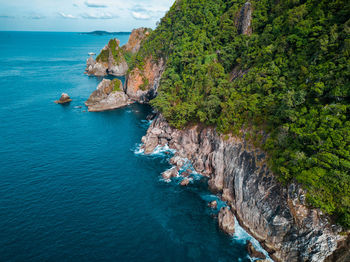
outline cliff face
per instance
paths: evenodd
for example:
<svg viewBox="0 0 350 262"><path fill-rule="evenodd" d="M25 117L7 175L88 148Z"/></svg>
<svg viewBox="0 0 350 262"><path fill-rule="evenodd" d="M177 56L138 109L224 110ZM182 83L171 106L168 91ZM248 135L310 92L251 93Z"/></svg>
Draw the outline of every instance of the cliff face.
<svg viewBox="0 0 350 262"><path fill-rule="evenodd" d="M160 116L154 120L143 140L146 154L152 152L156 146L168 144L171 148L176 149L178 155L189 159L196 171L210 178L209 185L211 190L220 194L234 212L241 225L257 239L258 239L276 261L323 261L337 249L345 237L338 235L341 229L331 225L319 210L308 208L305 203L305 195L302 189L296 184L292 184L286 188L279 183L266 165L266 155L261 151L252 147L243 140L232 136L224 137L216 133L215 129L196 126L179 130L170 127L163 118Z"/></svg>
<svg viewBox="0 0 350 262"><path fill-rule="evenodd" d="M128 42L123 48L126 52L130 52L130 53L134 54L138 52L141 46L142 41L149 35L149 30L146 28L139 28L133 30L129 38Z"/></svg>
<svg viewBox="0 0 350 262"><path fill-rule="evenodd" d="M240 34L247 35L251 35L252 33L252 24L251 26L252 20L252 6L250 2L248 0L241 9L236 19L235 24L237 28L238 33Z"/></svg>
<svg viewBox="0 0 350 262"><path fill-rule="evenodd" d="M120 46L120 41L117 39L111 39L108 44L102 49L100 54L97 56L96 60L91 57L87 60L86 72L88 75L103 76L108 74L116 76L123 76L127 73L128 69L128 65L124 57L122 50Z"/></svg>
<svg viewBox="0 0 350 262"><path fill-rule="evenodd" d="M118 108L123 107L131 103L126 94L121 90L122 84L120 80L116 79L112 80L104 79L98 86L96 90L91 94L89 98L84 105L88 106L88 110L92 112L110 110Z"/></svg>
<svg viewBox="0 0 350 262"><path fill-rule="evenodd" d="M153 61L151 56L144 62L144 68L141 69L137 67L132 70L128 75L126 81L126 92L129 97L134 100L141 102L147 102L152 99L157 95L157 91L159 84L160 79L165 67L165 64L162 58L158 61Z"/></svg>

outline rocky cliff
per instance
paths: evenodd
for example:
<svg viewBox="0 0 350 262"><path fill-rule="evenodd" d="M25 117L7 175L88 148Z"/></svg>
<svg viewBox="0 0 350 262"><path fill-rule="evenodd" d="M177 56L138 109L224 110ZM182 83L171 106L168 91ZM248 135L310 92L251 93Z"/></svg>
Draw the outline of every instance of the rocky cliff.
<svg viewBox="0 0 350 262"><path fill-rule="evenodd" d="M153 61L152 57L148 57L145 62L143 68L137 67L132 70L128 75L126 81L126 92L129 97L134 100L141 102L147 102L152 99L157 95L157 91L159 84L160 79L165 68L165 64L163 58L158 61Z"/></svg>
<svg viewBox="0 0 350 262"><path fill-rule="evenodd" d="M134 29L132 32L126 45L123 46L123 48L126 52L130 52L132 54L136 54L140 49L142 41L150 34L150 32L148 28L145 28L141 27L143 28Z"/></svg>
<svg viewBox="0 0 350 262"><path fill-rule="evenodd" d="M127 73L128 69L128 65L125 59L122 48L119 46L121 42L117 39L111 39L107 45L100 52L95 61L91 56L87 61L86 73L89 75L101 76L110 75L119 76L123 76Z"/></svg>
<svg viewBox="0 0 350 262"><path fill-rule="evenodd" d="M122 89L122 84L120 80L116 79L112 80L104 79L98 86L96 90L92 93L88 99L85 104L88 108L89 111L101 111L110 110L118 108L123 107L131 103L128 97Z"/></svg>
<svg viewBox="0 0 350 262"><path fill-rule="evenodd" d="M242 139L236 137L219 135L212 127L202 127L197 125L180 130L170 127L163 117L159 116L153 122L143 140L145 153L150 153L159 145L168 145L177 151L176 155L190 160L197 172L209 177L209 186L212 191L218 193L227 202L231 209L225 212L234 212L241 225L257 239L258 239L275 261L323 261L330 256L339 248L344 248L346 236L340 234L341 228L330 224L327 218L321 211L307 207L305 201L305 192L296 184L292 184L287 187L280 184L267 166L265 153L253 147ZM338 255L338 257L348 257L345 255Z"/></svg>

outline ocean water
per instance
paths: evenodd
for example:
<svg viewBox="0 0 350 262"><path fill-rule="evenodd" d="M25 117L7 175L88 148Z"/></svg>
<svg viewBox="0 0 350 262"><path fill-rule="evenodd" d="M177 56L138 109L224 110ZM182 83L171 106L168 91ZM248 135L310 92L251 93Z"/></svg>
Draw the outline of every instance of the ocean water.
<svg viewBox="0 0 350 262"><path fill-rule="evenodd" d="M205 179L199 179L185 189L175 182L167 183L160 179L163 171L170 167L166 155L161 153L147 156L137 152L141 138L145 133L149 124L145 119L152 109L148 106L136 104L118 110L96 113L87 113L84 102L102 79L83 75L88 52L98 52L108 41L110 36L81 35L76 33L26 32L0 32L0 261L196 261L250 261L245 249L246 235L241 234L231 238L219 230L213 211L206 204L215 197L208 192ZM68 93L74 101L68 105L57 105L52 102L59 98L62 92ZM120 36L121 43L126 43L128 36Z"/></svg>

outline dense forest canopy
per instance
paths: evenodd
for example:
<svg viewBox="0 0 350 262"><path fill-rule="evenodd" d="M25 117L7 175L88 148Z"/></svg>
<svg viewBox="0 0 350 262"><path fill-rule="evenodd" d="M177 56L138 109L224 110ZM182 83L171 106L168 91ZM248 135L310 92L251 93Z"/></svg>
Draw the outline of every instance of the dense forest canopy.
<svg viewBox="0 0 350 262"><path fill-rule="evenodd" d="M308 192L308 200L310 204L323 210L345 227L350 227L350 23L350 0L250 0L253 10L252 35L240 34L237 29L237 17L246 0L178 0L150 35L138 54L134 57L132 66L142 67L143 59L151 56L155 61L162 57L167 60L166 69L162 77L158 97L151 102L166 118L174 127L181 128L191 123L198 122L217 127L218 132L243 136L267 152L270 160L269 165L284 184L293 181L301 183Z"/></svg>

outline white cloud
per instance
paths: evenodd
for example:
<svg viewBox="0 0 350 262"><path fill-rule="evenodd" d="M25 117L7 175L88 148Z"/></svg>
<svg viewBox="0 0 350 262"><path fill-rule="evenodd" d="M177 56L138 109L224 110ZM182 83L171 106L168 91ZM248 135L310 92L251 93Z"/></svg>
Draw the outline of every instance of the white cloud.
<svg viewBox="0 0 350 262"><path fill-rule="evenodd" d="M139 20L150 20L151 18L152 17L148 14L144 12L136 12L132 11L131 13L134 19Z"/></svg>
<svg viewBox="0 0 350 262"><path fill-rule="evenodd" d="M28 16L24 16L24 18L35 20L45 19L46 17L42 15L30 15Z"/></svg>
<svg viewBox="0 0 350 262"><path fill-rule="evenodd" d="M167 9L163 8L158 8L153 6L149 6L135 5L130 9L132 17L137 20L149 20L161 17L165 13Z"/></svg>
<svg viewBox="0 0 350 262"><path fill-rule="evenodd" d="M77 19L77 17L70 14L66 14L62 12L57 13L62 17L66 19Z"/></svg>
<svg viewBox="0 0 350 262"><path fill-rule="evenodd" d="M89 1L85 1L84 3L87 7L94 8L106 8L108 5L104 3L99 2L95 2L91 1L87 0Z"/></svg>
<svg viewBox="0 0 350 262"><path fill-rule="evenodd" d="M87 19L111 19L118 18L118 15L107 12L102 12L100 13L84 13L80 15L82 18Z"/></svg>

